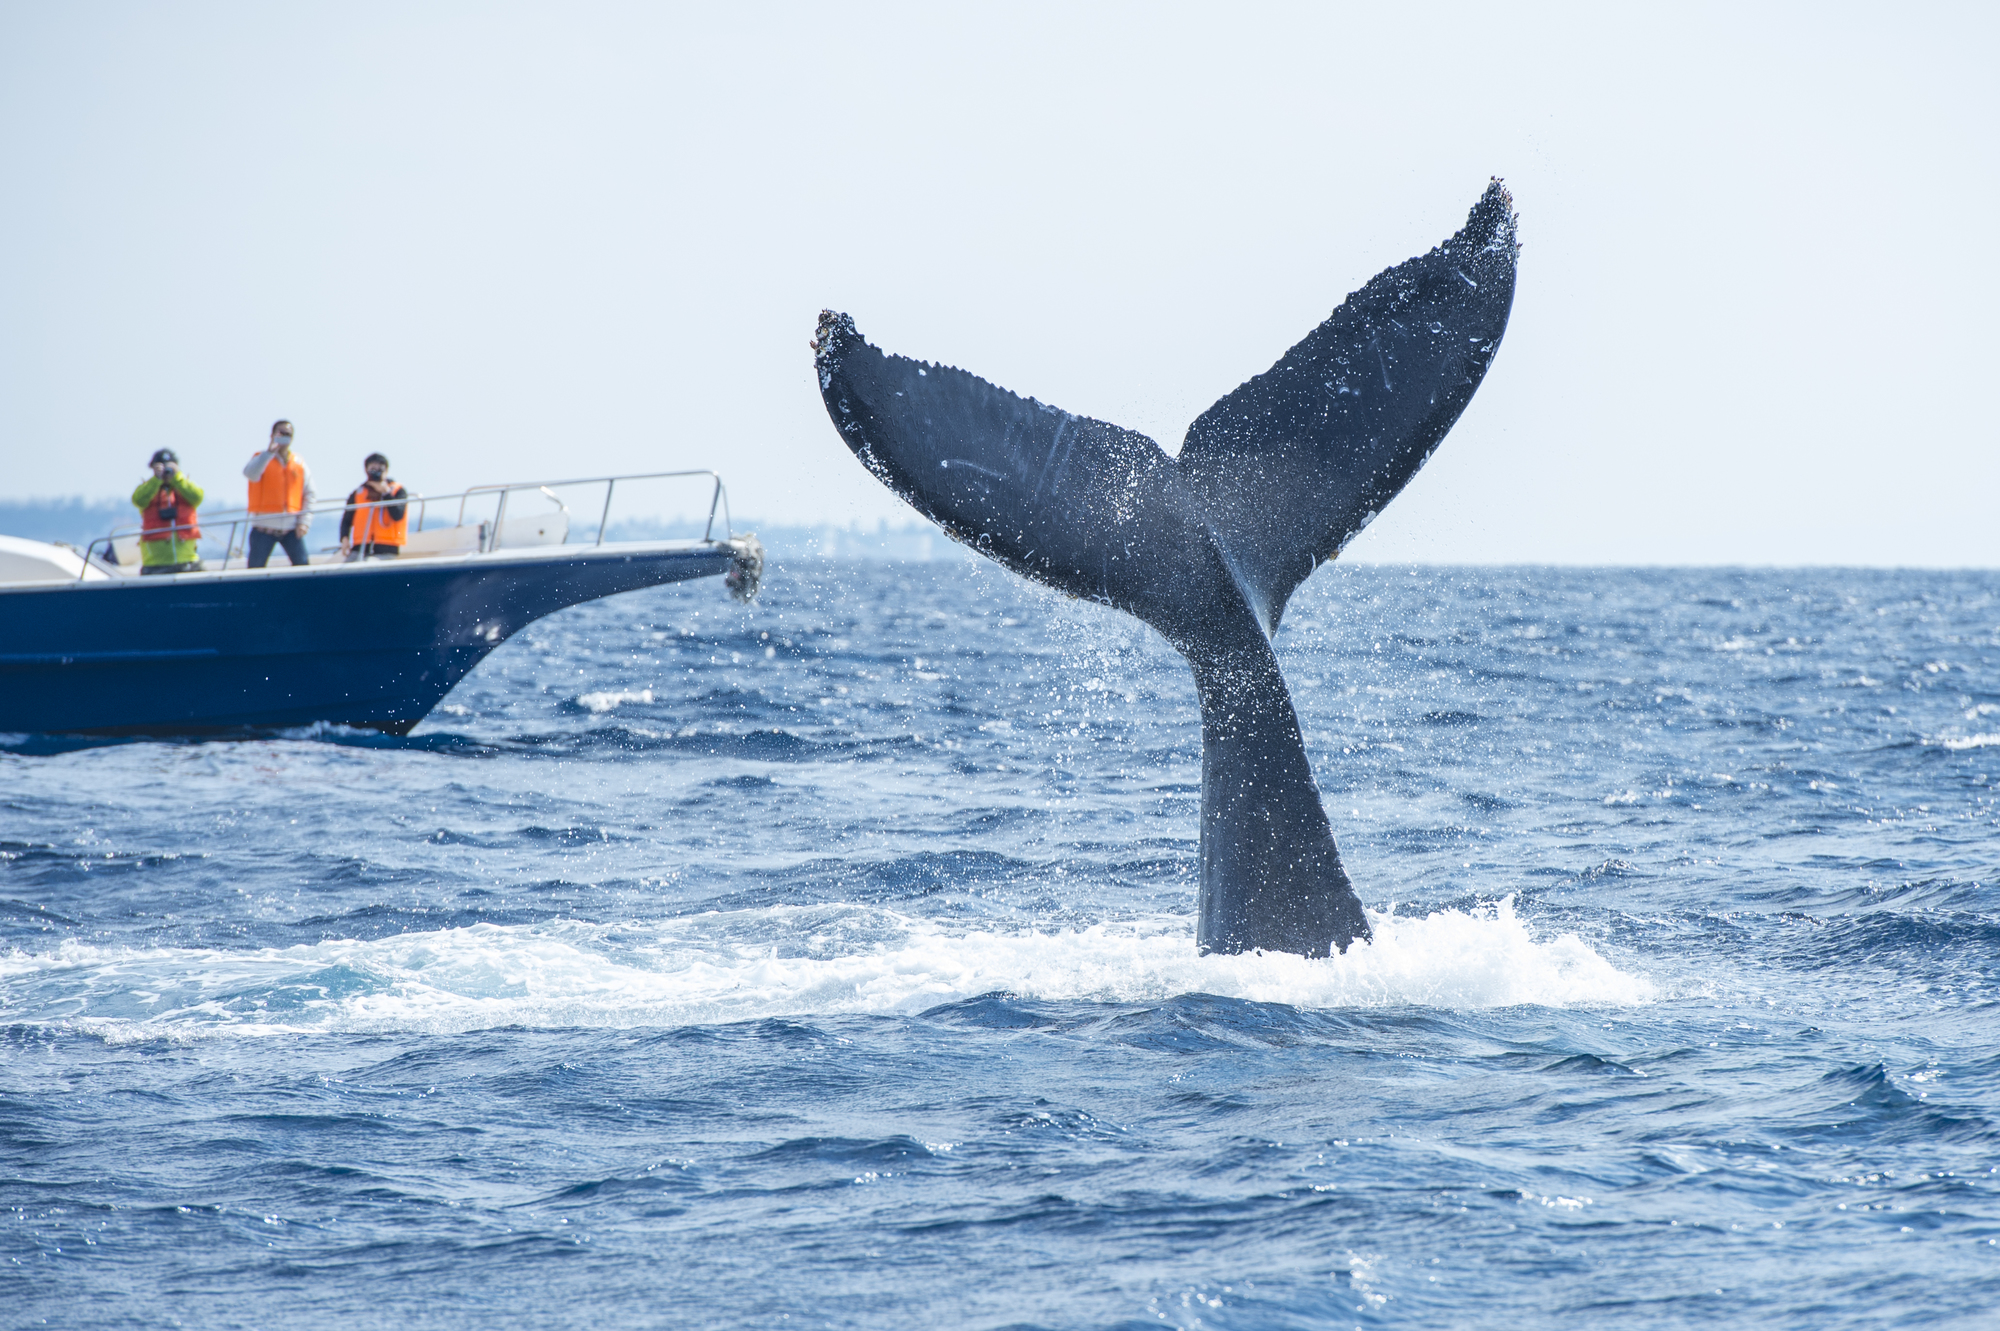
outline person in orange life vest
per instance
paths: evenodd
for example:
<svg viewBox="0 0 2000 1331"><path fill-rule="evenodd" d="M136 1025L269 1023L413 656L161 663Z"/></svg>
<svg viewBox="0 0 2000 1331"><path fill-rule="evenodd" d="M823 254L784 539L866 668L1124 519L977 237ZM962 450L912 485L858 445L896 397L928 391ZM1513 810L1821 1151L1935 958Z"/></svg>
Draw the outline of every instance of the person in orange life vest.
<svg viewBox="0 0 2000 1331"><path fill-rule="evenodd" d="M199 569L197 511L205 492L180 472L174 451L162 448L154 453L149 463L153 476L134 490L131 501L141 510L142 523L141 550L142 575L174 573Z"/></svg>
<svg viewBox="0 0 2000 1331"><path fill-rule="evenodd" d="M314 491L306 464L292 452L294 429L290 421L280 420L273 424L269 446L246 463L243 473L250 483L248 503L251 519L248 547L248 567L261 568L267 564L274 547L282 546L293 566L307 564L308 556L303 539L310 526Z"/></svg>
<svg viewBox="0 0 2000 1331"><path fill-rule="evenodd" d="M348 496L340 528L341 545L350 558L397 557L407 535L407 502L386 503L382 501L407 499L406 489L387 475L388 459L378 452L369 455L364 463L368 480Z"/></svg>

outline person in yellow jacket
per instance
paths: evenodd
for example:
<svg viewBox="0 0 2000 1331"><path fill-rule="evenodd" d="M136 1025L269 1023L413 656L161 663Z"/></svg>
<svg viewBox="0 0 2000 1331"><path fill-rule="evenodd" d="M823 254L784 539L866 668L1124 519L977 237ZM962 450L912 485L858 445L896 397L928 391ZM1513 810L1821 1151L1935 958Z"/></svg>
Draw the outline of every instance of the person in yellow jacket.
<svg viewBox="0 0 2000 1331"><path fill-rule="evenodd" d="M306 564L309 558L303 539L310 526L314 492L307 464L293 453L294 427L287 419L273 424L269 446L251 458L243 473L249 482L248 508L251 516L248 546L248 567L265 567L275 546L283 548L293 566Z"/></svg>
<svg viewBox="0 0 2000 1331"><path fill-rule="evenodd" d="M197 511L205 492L179 471L177 457L171 449L156 450L149 463L153 475L138 486L132 494L132 503L141 510L142 530L140 545L142 575L174 573L199 570Z"/></svg>
<svg viewBox="0 0 2000 1331"><path fill-rule="evenodd" d="M348 496L340 527L341 545L350 558L397 557L406 538L408 525L408 495L404 487L387 475L389 460L380 452L370 454L364 461L367 480Z"/></svg>

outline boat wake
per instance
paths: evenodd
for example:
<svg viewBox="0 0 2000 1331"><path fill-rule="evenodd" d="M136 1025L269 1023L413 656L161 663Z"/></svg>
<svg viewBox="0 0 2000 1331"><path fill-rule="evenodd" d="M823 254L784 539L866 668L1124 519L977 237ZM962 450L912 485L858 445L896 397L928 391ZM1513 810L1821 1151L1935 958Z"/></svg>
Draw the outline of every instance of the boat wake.
<svg viewBox="0 0 2000 1331"><path fill-rule="evenodd" d="M69 942L46 954L17 951L0 958L0 1022L81 1030L112 1041L313 1033L459 1032L507 1026L562 1028L676 1027L806 1015L910 1013L996 991L1039 1000L1155 1002L1192 992L1314 1009L1416 1006L1471 1010L1517 1005L1624 1006L1653 1000L1654 982L1616 967L1575 934L1539 937L1508 900L1482 909L1441 911L1422 918L1370 912L1375 941L1323 960L1281 953L1199 957L1185 917L1113 923L1055 932L957 928L872 907L834 905L717 912L633 926L576 923L492 925L257 951L107 948Z"/></svg>

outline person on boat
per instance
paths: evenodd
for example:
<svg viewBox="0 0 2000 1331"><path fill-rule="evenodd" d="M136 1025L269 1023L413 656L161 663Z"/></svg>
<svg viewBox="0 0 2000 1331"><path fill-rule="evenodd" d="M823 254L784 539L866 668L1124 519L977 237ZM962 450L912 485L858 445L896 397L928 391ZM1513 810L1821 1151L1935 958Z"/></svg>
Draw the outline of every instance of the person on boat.
<svg viewBox="0 0 2000 1331"><path fill-rule="evenodd" d="M274 547L283 547L292 566L305 565L309 558L303 539L310 526L314 493L308 468L293 452L294 426L285 419L273 424L269 445L246 464L244 474L249 481L248 508L251 516L248 546L248 567L265 568Z"/></svg>
<svg viewBox="0 0 2000 1331"><path fill-rule="evenodd" d="M398 556L407 536L407 492L403 486L387 475L389 460L378 452L369 455L364 462L367 480L348 496L340 527L341 546L350 559Z"/></svg>
<svg viewBox="0 0 2000 1331"><path fill-rule="evenodd" d="M142 575L175 573L200 569L197 544L201 533L197 521L197 510L204 497L204 491L179 471L177 456L172 450L163 448L153 454L149 464L153 475L141 483L132 494L132 503L141 510L142 533L140 543Z"/></svg>

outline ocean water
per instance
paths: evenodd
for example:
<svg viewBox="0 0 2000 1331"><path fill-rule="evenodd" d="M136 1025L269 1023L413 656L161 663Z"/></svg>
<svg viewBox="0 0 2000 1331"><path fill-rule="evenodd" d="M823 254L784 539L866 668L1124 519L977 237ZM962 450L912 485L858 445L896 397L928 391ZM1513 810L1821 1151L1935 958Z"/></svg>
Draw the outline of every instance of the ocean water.
<svg viewBox="0 0 2000 1331"><path fill-rule="evenodd" d="M1190 681L1178 658L1137 624L978 565L791 562L745 610L709 582L618 597L543 620L493 655L407 740L323 728L234 743L0 744L0 1323L15 1327L380 1327L1990 1327L2000 1316L2000 828L2000 574L1328 568L1303 588L1278 639L1329 810L1377 935L1340 958L1196 957L1192 938L1199 739Z"/></svg>

